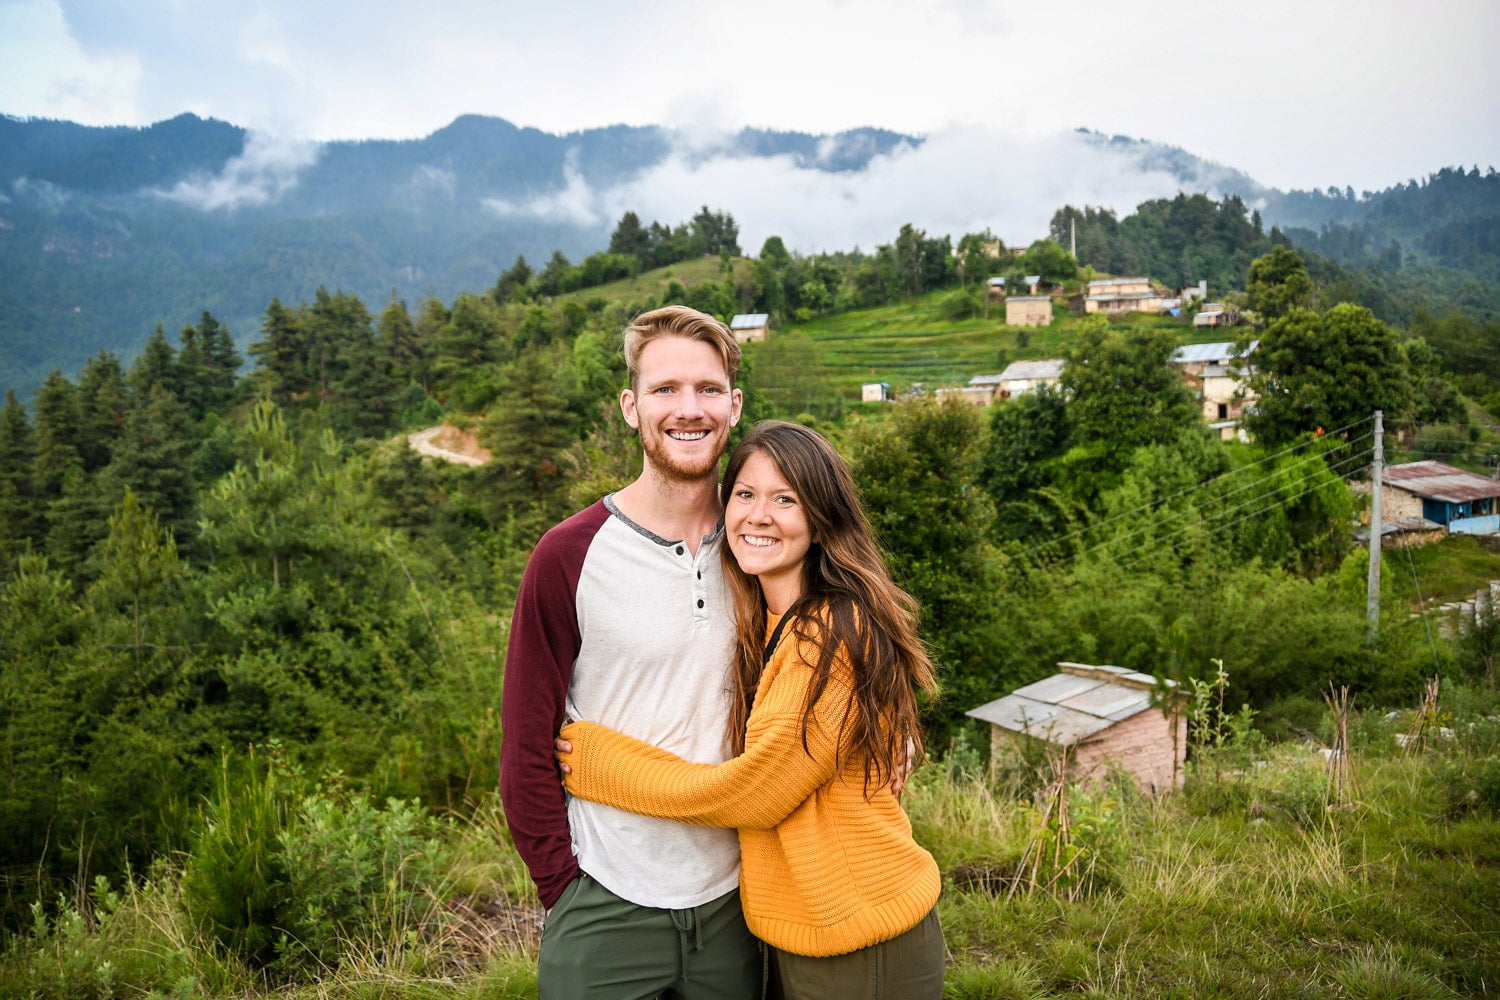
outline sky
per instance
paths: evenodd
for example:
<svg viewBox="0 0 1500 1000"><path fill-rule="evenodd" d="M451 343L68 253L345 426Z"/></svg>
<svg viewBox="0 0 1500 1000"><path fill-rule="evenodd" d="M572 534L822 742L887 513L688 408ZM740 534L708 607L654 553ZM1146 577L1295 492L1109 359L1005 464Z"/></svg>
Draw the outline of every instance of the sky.
<svg viewBox="0 0 1500 1000"><path fill-rule="evenodd" d="M983 0L674 0L530 2L491 0L0 0L0 113L101 125L146 125L187 111L245 126L272 143L425 136L467 113L490 115L558 134L613 124L672 126L704 143L744 125L824 134L870 125L924 137L927 151L890 168L873 191L830 190L805 174L793 205L872 212L896 190L937 200L944 223L981 189L1008 185L1013 199L1061 197L1075 204L1112 182L1108 162L1083 163L1075 128L1169 144L1277 188L1378 190L1449 167L1500 166L1500 0L1369 0L1360 6L1319 0L1141 0L1127 5L1082 0L1063 6ZM712 176L665 173L645 185L699 194L706 183L745 184L749 202L774 201L771 176L745 176L746 166L718 161ZM1157 177L1140 188L1150 197L1172 194ZM755 206L733 205L743 219Z"/></svg>

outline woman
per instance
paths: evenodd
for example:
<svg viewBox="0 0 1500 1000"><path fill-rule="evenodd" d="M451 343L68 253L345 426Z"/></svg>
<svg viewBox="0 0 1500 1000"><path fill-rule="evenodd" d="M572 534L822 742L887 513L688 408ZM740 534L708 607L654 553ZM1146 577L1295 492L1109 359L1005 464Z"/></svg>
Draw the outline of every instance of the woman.
<svg viewBox="0 0 1500 1000"><path fill-rule="evenodd" d="M738 828L742 859L741 897L748 928L771 946L774 974L787 998L940 997L945 948L934 908L941 882L936 862L916 841L890 783L921 750L916 690L937 691L933 668L917 637L911 599L891 581L842 458L822 436L800 425L766 420L752 429L732 455L726 473L726 571L735 597L737 629L730 745L737 756L721 765L696 764L589 722L572 722L561 731L558 747L566 786L573 795L628 810L695 824Z"/></svg>

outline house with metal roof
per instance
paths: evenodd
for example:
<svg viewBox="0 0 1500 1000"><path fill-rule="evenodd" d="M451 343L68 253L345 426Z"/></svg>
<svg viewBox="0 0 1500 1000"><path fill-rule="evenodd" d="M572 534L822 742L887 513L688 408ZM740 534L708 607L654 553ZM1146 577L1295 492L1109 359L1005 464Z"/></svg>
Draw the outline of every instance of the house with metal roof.
<svg viewBox="0 0 1500 1000"><path fill-rule="evenodd" d="M1069 752L1071 773L1084 780L1099 779L1112 769L1131 774L1140 788L1147 791L1162 791L1180 787L1186 751L1186 720L1181 716L1171 717L1153 703L1152 690L1158 685L1154 677L1115 666L1060 662L1060 672L964 713L991 725L991 755L1004 754L1015 740L1038 740Z"/></svg>
<svg viewBox="0 0 1500 1000"><path fill-rule="evenodd" d="M1149 278L1141 277L1120 278L1095 280L1088 283L1084 307L1086 313L1104 312L1109 315L1118 316L1134 312L1161 313L1165 297L1152 284Z"/></svg>
<svg viewBox="0 0 1500 1000"><path fill-rule="evenodd" d="M753 341L762 341L766 339L768 332L769 314L737 314L732 317L729 326L737 342L743 343Z"/></svg>
<svg viewBox="0 0 1500 1000"><path fill-rule="evenodd" d="M1393 522L1406 518L1419 517L1452 533L1500 535L1500 481L1436 461L1428 460L1387 466L1382 471L1382 522Z"/></svg>
<svg viewBox="0 0 1500 1000"><path fill-rule="evenodd" d="M969 386L987 386L996 400L1032 392L1043 385L1058 386L1065 363L1061 358L1011 362L1001 373L976 375L969 380Z"/></svg>

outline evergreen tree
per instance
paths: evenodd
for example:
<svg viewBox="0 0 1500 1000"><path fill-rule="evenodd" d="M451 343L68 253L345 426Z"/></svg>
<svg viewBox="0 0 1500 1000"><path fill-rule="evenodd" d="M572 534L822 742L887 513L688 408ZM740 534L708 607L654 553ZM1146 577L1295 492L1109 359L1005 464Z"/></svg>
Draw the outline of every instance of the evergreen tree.
<svg viewBox="0 0 1500 1000"><path fill-rule="evenodd" d="M201 366L196 376L197 386L204 413L222 413L227 411L234 402L238 380L238 372L243 360L236 348L232 333L206 309L201 315L197 330L202 356Z"/></svg>
<svg viewBox="0 0 1500 1000"><path fill-rule="evenodd" d="M643 267L650 264L651 236L634 211L625 211L611 236L608 248L609 253L631 256L642 262Z"/></svg>
<svg viewBox="0 0 1500 1000"><path fill-rule="evenodd" d="M391 373L397 379L414 381L420 384L424 393L429 391L428 360L405 302L393 297L378 318L378 333L380 350Z"/></svg>
<svg viewBox="0 0 1500 1000"><path fill-rule="evenodd" d="M146 399L153 387L160 386L181 397L183 390L177 358L177 353L168 342L159 324L142 351L131 365L126 380L136 405Z"/></svg>
<svg viewBox="0 0 1500 1000"><path fill-rule="evenodd" d="M33 471L36 449L33 431L26 414L13 390L7 390L4 404L0 409L0 582L10 576L15 569L17 559L24 550L40 541L42 522L38 509Z"/></svg>
<svg viewBox="0 0 1500 1000"><path fill-rule="evenodd" d="M108 464L114 444L122 432L130 406L130 398L119 361L112 353L102 350L86 363L80 375L77 392L80 411L80 425L77 445L86 471L93 472Z"/></svg>
<svg viewBox="0 0 1500 1000"><path fill-rule="evenodd" d="M132 411L110 464L102 474L104 493L111 507L129 490L154 511L173 534L179 548L186 548L193 538L196 507L196 489L191 473L191 462L197 443L190 435L187 411L174 394L161 386L154 386L145 400Z"/></svg>
<svg viewBox="0 0 1500 1000"><path fill-rule="evenodd" d="M251 376L258 389L281 407L289 407L305 399L311 387L309 342L302 318L298 313L283 306L278 299L273 298L266 311L262 326L263 338L249 347L250 354L258 359L258 368Z"/></svg>
<svg viewBox="0 0 1500 1000"><path fill-rule="evenodd" d="M533 275L532 269L526 261L523 255L518 255L513 265L498 277L494 290L495 302L502 305L509 301L524 299Z"/></svg>
<svg viewBox="0 0 1500 1000"><path fill-rule="evenodd" d="M482 429L482 442L496 457L482 470L494 494L489 514L497 524L509 517L523 518L540 526L555 520L562 514L559 504L563 483L564 453L576 439L574 414L569 410L567 390L559 384L560 367L556 351L527 350L501 374L499 396Z"/></svg>
<svg viewBox="0 0 1500 1000"><path fill-rule="evenodd" d="M147 656L148 636L158 634L164 623L170 604L161 599L181 572L176 545L171 531L161 526L155 511L140 503L134 491L127 486L120 504L108 522L109 530L95 557L97 575L88 592L88 603L99 617L124 611L126 626L123 645L130 650L137 680L143 679L144 660ZM161 649L162 642L152 644L152 648Z"/></svg>
<svg viewBox="0 0 1500 1000"><path fill-rule="evenodd" d="M36 423L36 452L35 479L37 500L44 503L61 496L63 481L70 471L83 468L83 461L77 446L80 435L80 420L75 387L55 368L39 388L35 401Z"/></svg>

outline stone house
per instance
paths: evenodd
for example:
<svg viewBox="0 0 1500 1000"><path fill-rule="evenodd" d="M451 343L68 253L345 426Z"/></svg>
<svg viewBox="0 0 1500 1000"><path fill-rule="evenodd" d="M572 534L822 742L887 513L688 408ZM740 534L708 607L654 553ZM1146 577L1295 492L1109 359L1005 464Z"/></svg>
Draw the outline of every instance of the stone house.
<svg viewBox="0 0 1500 1000"><path fill-rule="evenodd" d="M882 382L863 383L861 390L861 402L880 402L890 400L890 383Z"/></svg>
<svg viewBox="0 0 1500 1000"><path fill-rule="evenodd" d="M1448 533L1500 534L1500 481L1435 461L1428 460L1383 467L1382 473L1382 530L1392 523L1424 523L1446 529Z"/></svg>
<svg viewBox="0 0 1500 1000"><path fill-rule="evenodd" d="M755 341L763 341L767 338L768 330L769 314L737 314L732 317L729 326L737 342L744 343Z"/></svg>
<svg viewBox="0 0 1500 1000"><path fill-rule="evenodd" d="M1101 780L1112 768L1130 774L1143 791L1167 791L1181 786L1186 749L1186 718L1172 718L1151 703L1154 677L1114 666L1061 662L1060 672L964 713L991 725L991 757L1014 750L1014 741L1037 741L1070 751L1070 772L1080 780Z"/></svg>
<svg viewBox="0 0 1500 1000"><path fill-rule="evenodd" d="M1251 373L1248 358L1258 345L1258 341L1251 341L1242 352L1234 342L1183 345L1174 354L1171 363L1177 366L1189 388L1199 401L1204 420L1219 433L1221 439L1230 440L1237 436L1246 408L1253 405L1258 397L1250 391L1246 380Z"/></svg>
<svg viewBox="0 0 1500 1000"><path fill-rule="evenodd" d="M1084 307L1086 313L1102 312L1111 316L1120 316L1135 312L1159 314L1163 311L1164 296L1152 286L1149 278L1141 277L1128 277L1089 281Z"/></svg>
<svg viewBox="0 0 1500 1000"><path fill-rule="evenodd" d="M979 375L970 379L969 386L989 386L993 399L1005 399L1034 391L1042 385L1058 386L1065 362L1060 359L1037 360L1012 362L1000 373Z"/></svg>
<svg viewBox="0 0 1500 1000"><path fill-rule="evenodd" d="M1025 296L1016 295L1007 297L1005 301L1006 311L1005 324L1015 326L1045 326L1051 323L1053 316L1052 301L1050 296L1029 295Z"/></svg>

